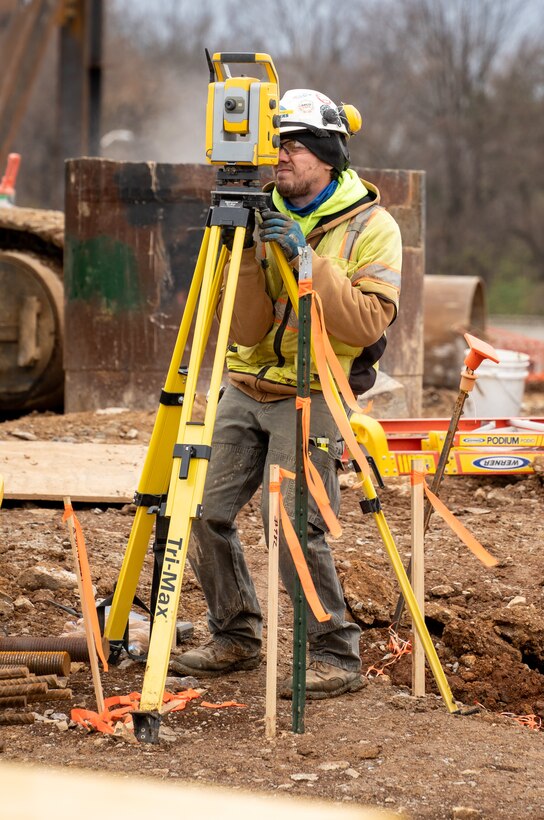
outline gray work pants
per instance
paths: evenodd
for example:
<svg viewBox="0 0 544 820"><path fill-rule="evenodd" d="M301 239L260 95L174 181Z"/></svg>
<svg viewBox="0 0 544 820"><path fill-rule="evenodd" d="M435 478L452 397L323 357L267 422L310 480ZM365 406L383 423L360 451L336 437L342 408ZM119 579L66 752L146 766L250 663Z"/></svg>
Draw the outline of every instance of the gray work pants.
<svg viewBox="0 0 544 820"><path fill-rule="evenodd" d="M193 522L192 533L196 536L190 549L189 560L205 595L208 607L208 625L214 639L225 644L234 643L252 655L260 650L262 633L262 617L253 582L249 573L235 522L238 512L251 498L262 483L262 513L264 532L268 537L268 502L269 468L272 463L291 471L295 469L296 398L266 403L256 401L230 385L219 402L204 493L202 518ZM313 499L309 495L308 565L321 602L332 619L320 624L308 609L308 636L310 657L352 671L360 669L359 647L360 628L345 619L345 602L330 550L325 538L326 527ZM340 496L336 465L341 450L337 428L320 393L312 393L310 439L329 439L329 450L310 445L312 460L321 474L333 509L338 512ZM280 572L284 585L293 600L295 570L286 542L280 536ZM285 480L282 485L285 506L292 520L294 504L294 480Z"/></svg>

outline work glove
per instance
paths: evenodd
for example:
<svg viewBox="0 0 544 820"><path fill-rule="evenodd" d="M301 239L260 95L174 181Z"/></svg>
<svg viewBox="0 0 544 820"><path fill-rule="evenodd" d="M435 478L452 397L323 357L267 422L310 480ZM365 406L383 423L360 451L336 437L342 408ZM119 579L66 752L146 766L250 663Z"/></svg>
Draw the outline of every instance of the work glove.
<svg viewBox="0 0 544 820"><path fill-rule="evenodd" d="M255 214L254 210L250 210L249 213L243 248L249 248L253 246L254 242L253 234L255 229ZM224 226L221 230L221 237L222 243L226 246L229 251L232 251L233 241L234 241L235 227L233 226Z"/></svg>
<svg viewBox="0 0 544 820"><path fill-rule="evenodd" d="M262 222L259 228L259 234L262 242L267 242L276 241L281 248L289 262L293 261L299 254L299 248L307 245L306 240L298 223L282 213L269 210L261 212Z"/></svg>

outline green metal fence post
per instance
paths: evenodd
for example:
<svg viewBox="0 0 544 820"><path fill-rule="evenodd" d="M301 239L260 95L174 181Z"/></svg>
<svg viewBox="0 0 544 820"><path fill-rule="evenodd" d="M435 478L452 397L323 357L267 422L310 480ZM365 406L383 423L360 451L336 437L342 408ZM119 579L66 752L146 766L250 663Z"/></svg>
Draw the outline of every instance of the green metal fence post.
<svg viewBox="0 0 544 820"><path fill-rule="evenodd" d="M307 631L307 604L300 582L297 577L295 589L293 644L293 686L292 709L292 729L294 733L304 733L304 715L306 695L306 653ZM302 417L302 408L298 408L296 416L296 455L294 525L303 553L307 556L308 504L308 490L304 470L303 455L304 447ZM306 398L310 397L311 329L311 293L299 298L297 372L297 397ZM300 249L299 260L299 282L312 278L311 249L307 246Z"/></svg>

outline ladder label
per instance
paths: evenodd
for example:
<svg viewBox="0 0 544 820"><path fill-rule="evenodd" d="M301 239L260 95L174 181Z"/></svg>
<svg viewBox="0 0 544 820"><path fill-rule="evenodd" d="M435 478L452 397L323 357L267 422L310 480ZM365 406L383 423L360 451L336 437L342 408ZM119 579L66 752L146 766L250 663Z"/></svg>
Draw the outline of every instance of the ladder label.
<svg viewBox="0 0 544 820"><path fill-rule="evenodd" d="M459 436L459 444L463 446L479 445L490 446L495 446L499 445L507 446L530 447L541 447L544 443L544 436L541 434L495 434L483 435L484 434L473 435L463 434Z"/></svg>
<svg viewBox="0 0 544 820"><path fill-rule="evenodd" d="M483 470L517 470L528 467L531 463L529 459L515 456L502 455L500 456L488 456L474 460L473 465Z"/></svg>

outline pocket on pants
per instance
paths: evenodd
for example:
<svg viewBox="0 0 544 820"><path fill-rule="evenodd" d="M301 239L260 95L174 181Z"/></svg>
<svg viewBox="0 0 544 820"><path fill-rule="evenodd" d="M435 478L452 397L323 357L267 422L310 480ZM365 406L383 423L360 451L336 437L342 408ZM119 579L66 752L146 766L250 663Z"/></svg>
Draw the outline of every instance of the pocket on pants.
<svg viewBox="0 0 544 820"><path fill-rule="evenodd" d="M340 504L340 488L337 473L337 463L342 451L341 445L336 441L328 443L327 449L317 444L315 438L311 436L309 449L311 461L318 470L326 490L330 505L334 513L338 515ZM324 521L317 505L310 492L308 498L308 522L326 533L328 528Z"/></svg>

